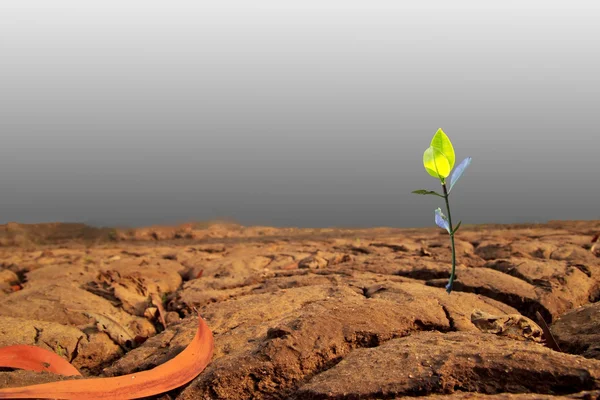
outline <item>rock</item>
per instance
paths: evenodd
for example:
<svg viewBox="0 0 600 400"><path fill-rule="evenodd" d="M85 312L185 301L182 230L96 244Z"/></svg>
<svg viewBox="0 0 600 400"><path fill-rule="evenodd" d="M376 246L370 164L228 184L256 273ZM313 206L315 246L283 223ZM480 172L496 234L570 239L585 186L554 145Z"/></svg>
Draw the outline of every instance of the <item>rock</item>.
<svg viewBox="0 0 600 400"><path fill-rule="evenodd" d="M125 311L138 316L143 316L150 303L148 299L153 295L161 295L174 292L181 286L182 280L180 273L184 268L181 264L168 260L145 262L137 260L124 260L111 263L109 267L101 268L94 282L89 283L88 288L92 291L97 292L103 288L109 296L119 301Z"/></svg>
<svg viewBox="0 0 600 400"><path fill-rule="evenodd" d="M490 241L492 242L486 242L480 243L475 250L475 254L485 260L489 260L505 258L510 257L512 252L512 248L508 241L498 243L498 242Z"/></svg>
<svg viewBox="0 0 600 400"><path fill-rule="evenodd" d="M600 274L596 265L573 264L567 261L539 260L515 257L509 259L490 261L483 266L511 275L537 287L539 302L547 307L553 318L567 311L580 306L599 296L600 292Z"/></svg>
<svg viewBox="0 0 600 400"><path fill-rule="evenodd" d="M110 339L106 333L89 331L85 333L81 330L75 327L52 322L0 316L0 347L18 344L35 345L57 353L66 360L70 362L83 373L98 373L103 366L123 355L122 349Z"/></svg>
<svg viewBox="0 0 600 400"><path fill-rule="evenodd" d="M359 398L373 399L378 397L391 398L404 395L419 396L465 391L486 394L494 394L502 392L552 394L570 394L578 391L575 387L600 388L600 362L576 356L566 356L541 346L490 335L475 335L464 332L423 332L416 335L391 340L375 348L357 349L333 367L313 377L310 381L299 388L294 397L298 399Z"/></svg>
<svg viewBox="0 0 600 400"><path fill-rule="evenodd" d="M472 323L485 333L489 333L511 338L517 340L530 340L541 344L543 340L543 331L535 322L530 319L519 314L505 315L493 315L477 309L472 312L471 319Z"/></svg>
<svg viewBox="0 0 600 400"><path fill-rule="evenodd" d="M19 282L19 278L18 277L14 272L9 270L3 269L4 270L0 270L0 284L4 284L9 285L15 284Z"/></svg>
<svg viewBox="0 0 600 400"><path fill-rule="evenodd" d="M63 286L71 286L78 287L93 280L97 273L97 269L83 264L57 263L57 264L41 266L25 274L26 280L24 288L42 288L47 285L52 284L57 284Z"/></svg>
<svg viewBox="0 0 600 400"><path fill-rule="evenodd" d="M149 307L145 309L144 314L143 316L148 319L150 320L154 320L156 318L158 311L159 310L155 307Z"/></svg>
<svg viewBox="0 0 600 400"><path fill-rule="evenodd" d="M578 354L588 358L594 358L600 360L600 302L586 305L566 313L553 323L550 329L562 350L574 354Z"/></svg>
<svg viewBox="0 0 600 400"><path fill-rule="evenodd" d="M327 266L329 262L324 258L323 257L316 255L312 255L314 256L310 256L303 259L298 262L298 268L305 268L312 269L323 268Z"/></svg>
<svg viewBox="0 0 600 400"><path fill-rule="evenodd" d="M114 306L107 300L81 289L70 286L62 286L49 284L43 287L26 288L4 298L2 307L0 307L0 316L23 318L42 321L53 322L66 325L85 327L95 326L98 322L90 313L110 318L116 327L128 329L135 335L146 337L152 336L156 332L154 326L144 318L133 316ZM112 337L117 337L119 333L115 331Z"/></svg>
<svg viewBox="0 0 600 400"><path fill-rule="evenodd" d="M165 321L167 325L171 325L180 321L181 319L178 313L177 312L169 311L171 312L167 312L165 316Z"/></svg>

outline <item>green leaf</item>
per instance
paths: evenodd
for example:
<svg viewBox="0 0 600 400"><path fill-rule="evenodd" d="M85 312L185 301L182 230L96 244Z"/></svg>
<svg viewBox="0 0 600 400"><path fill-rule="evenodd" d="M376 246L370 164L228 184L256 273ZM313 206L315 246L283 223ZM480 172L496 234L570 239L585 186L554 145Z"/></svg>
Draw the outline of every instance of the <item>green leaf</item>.
<svg viewBox="0 0 600 400"><path fill-rule="evenodd" d="M434 191L425 190L423 189L419 189L421 190L416 190L411 193L413 193L423 195L435 195L443 198L444 196Z"/></svg>
<svg viewBox="0 0 600 400"><path fill-rule="evenodd" d="M453 229L452 234L453 234L458 230L460 226L462 221L459 221L455 228Z"/></svg>
<svg viewBox="0 0 600 400"><path fill-rule="evenodd" d="M423 158L423 163L426 170L430 175L443 181L450 173L451 169L450 164L448 159L438 148L430 146L424 153Z"/></svg>
<svg viewBox="0 0 600 400"><path fill-rule="evenodd" d="M441 128L438 129L431 142L429 147L437 148L446 158L449 164L449 168L448 173L452 170L455 164L455 154L452 143L448 137Z"/></svg>

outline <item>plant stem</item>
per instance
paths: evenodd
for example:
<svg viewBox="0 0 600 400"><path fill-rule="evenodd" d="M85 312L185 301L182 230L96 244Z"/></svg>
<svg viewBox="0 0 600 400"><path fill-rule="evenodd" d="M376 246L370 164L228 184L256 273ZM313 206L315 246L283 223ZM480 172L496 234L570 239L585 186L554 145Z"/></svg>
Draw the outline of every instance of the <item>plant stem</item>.
<svg viewBox="0 0 600 400"><path fill-rule="evenodd" d="M452 268L450 277L448 285L446 286L446 290L450 295L455 277L456 257L454 235L450 209L449 202L449 196L445 182L442 185L443 189L444 197L446 205L448 220L450 230L450 234L452 255Z"/></svg>

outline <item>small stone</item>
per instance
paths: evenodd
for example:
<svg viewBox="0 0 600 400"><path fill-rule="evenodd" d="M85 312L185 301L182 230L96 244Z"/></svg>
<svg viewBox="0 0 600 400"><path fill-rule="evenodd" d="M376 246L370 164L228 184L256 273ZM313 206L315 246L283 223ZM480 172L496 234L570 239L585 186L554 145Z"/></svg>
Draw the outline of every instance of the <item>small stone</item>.
<svg viewBox="0 0 600 400"><path fill-rule="evenodd" d="M0 270L0 283L11 284L12 284L19 281L19 279L17 275L13 272L9 270Z"/></svg>
<svg viewBox="0 0 600 400"><path fill-rule="evenodd" d="M305 258L299 261L298 266L298 268L305 269L317 269L326 267L328 265L328 261L324 258L320 256L316 255L314 255Z"/></svg>
<svg viewBox="0 0 600 400"><path fill-rule="evenodd" d="M166 313L165 317L165 321L167 325L167 326L180 320L181 318L178 313L173 311L170 311Z"/></svg>
<svg viewBox="0 0 600 400"><path fill-rule="evenodd" d="M144 312L144 317L148 318L149 319L153 319L156 317L158 309L155 307L148 307Z"/></svg>

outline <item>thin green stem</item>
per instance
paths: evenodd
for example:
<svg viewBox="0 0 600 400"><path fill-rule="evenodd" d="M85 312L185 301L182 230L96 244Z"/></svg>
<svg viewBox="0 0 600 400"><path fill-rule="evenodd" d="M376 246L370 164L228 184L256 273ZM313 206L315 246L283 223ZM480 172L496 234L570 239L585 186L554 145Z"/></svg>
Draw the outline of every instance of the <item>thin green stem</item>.
<svg viewBox="0 0 600 400"><path fill-rule="evenodd" d="M452 254L452 268L450 277L448 285L446 286L446 290L449 294L451 292L453 284L455 278L456 258L454 235L452 222L450 209L449 202L449 196L445 182L442 184L445 202L446 204L447 214L450 231L451 246Z"/></svg>

